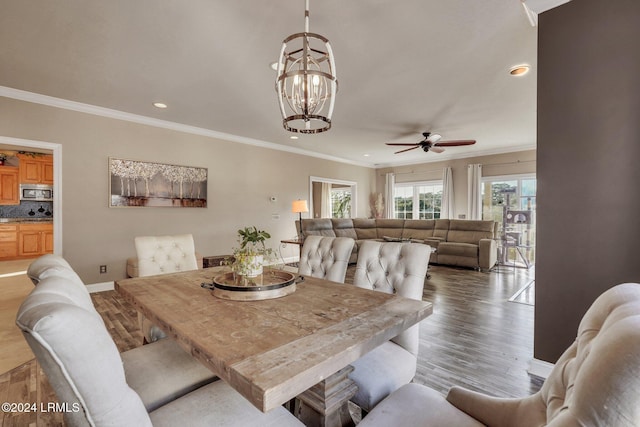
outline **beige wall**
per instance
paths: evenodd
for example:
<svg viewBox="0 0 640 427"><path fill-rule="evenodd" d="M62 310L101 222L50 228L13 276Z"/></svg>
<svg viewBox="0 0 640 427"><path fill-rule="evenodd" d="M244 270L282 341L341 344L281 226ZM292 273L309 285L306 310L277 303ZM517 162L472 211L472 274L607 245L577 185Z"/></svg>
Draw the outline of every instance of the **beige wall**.
<svg viewBox="0 0 640 427"><path fill-rule="evenodd" d="M294 221L298 216L290 212L292 199L308 199L310 175L358 182L358 216L369 215L368 198L375 173L374 169L325 160L102 117L0 97L0 136L62 144L63 221L63 254L87 284L105 282L125 277L125 258L135 256L133 236L184 233L193 233L197 250L205 255L227 254L236 243L236 229L249 225L255 225L272 233L271 246L277 248L281 239L296 236ZM208 208L108 208L108 157L115 157L208 168ZM297 256L298 248L289 246L282 249L284 257ZM108 266L108 274L98 274L101 263ZM275 203L270 202L269 196L278 197Z"/></svg>
<svg viewBox="0 0 640 427"><path fill-rule="evenodd" d="M396 183L418 181L441 180L443 168L448 166L452 168L452 173L454 186L455 208L454 218L467 214L467 164L483 164L483 176L496 176L536 173L536 150L525 151L487 156L481 156L447 161L418 164L407 166L377 169L376 180L376 187L378 192L384 193L385 174L389 172L396 173ZM430 153L425 156L438 156L434 153Z"/></svg>

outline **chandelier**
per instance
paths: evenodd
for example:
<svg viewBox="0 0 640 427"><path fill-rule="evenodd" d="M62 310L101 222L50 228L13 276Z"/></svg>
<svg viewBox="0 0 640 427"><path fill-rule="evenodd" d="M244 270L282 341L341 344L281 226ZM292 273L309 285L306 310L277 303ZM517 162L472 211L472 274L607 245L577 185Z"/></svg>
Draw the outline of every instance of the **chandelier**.
<svg viewBox="0 0 640 427"><path fill-rule="evenodd" d="M318 34L309 32L309 0L306 0L305 19L305 32L291 35L284 40L277 65L276 89L284 127L288 131L309 134L324 132L331 128L331 121L337 89L337 80L335 76L335 67L333 55L328 39Z"/></svg>

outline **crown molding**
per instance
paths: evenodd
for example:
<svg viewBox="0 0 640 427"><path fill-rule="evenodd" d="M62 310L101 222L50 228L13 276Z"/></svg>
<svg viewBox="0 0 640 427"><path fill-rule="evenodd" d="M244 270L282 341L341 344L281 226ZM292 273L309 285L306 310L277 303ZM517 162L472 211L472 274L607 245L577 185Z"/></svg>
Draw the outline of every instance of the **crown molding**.
<svg viewBox="0 0 640 427"><path fill-rule="evenodd" d="M537 14L539 14L556 7L569 2L571 0L522 0L530 10Z"/></svg>
<svg viewBox="0 0 640 427"><path fill-rule="evenodd" d="M166 129L233 142L244 144L316 158L370 168L376 168L372 164L354 161L342 158L264 141L178 123L130 113L49 96L8 87L0 86L0 96L37 104L63 109L114 119L160 128Z"/></svg>

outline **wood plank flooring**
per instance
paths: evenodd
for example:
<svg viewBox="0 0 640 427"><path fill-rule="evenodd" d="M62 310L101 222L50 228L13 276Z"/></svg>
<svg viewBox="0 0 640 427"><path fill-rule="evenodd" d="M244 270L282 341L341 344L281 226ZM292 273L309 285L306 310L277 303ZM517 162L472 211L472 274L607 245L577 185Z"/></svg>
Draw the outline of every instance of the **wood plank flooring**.
<svg viewBox="0 0 640 427"><path fill-rule="evenodd" d="M526 371L533 356L533 326L534 306L507 301L510 297L534 278L533 270L515 269L486 273L440 266L430 266L431 278L425 281L424 299L434 304L434 313L421 323L420 354L415 382L427 385L445 394L451 386L458 385L500 397L520 397L535 393L540 387L543 380L528 375ZM92 294L96 308L101 314L120 351L125 351L142 344L142 335L137 325L137 314L133 307L121 299L115 290ZM50 387L34 360L0 376L0 397L7 402L47 402L55 400ZM33 414L3 414L2 426L22 426L31 425L56 426L63 425L61 413L39 413ZM349 266L347 282L352 281L354 266Z"/></svg>
<svg viewBox="0 0 640 427"><path fill-rule="evenodd" d="M34 358L33 354L22 336L20 331L15 324L15 320L18 308L23 300L33 290L33 285L24 272L32 261L28 260L5 261L0 263L0 341L2 345L0 352L0 373L6 372Z"/></svg>

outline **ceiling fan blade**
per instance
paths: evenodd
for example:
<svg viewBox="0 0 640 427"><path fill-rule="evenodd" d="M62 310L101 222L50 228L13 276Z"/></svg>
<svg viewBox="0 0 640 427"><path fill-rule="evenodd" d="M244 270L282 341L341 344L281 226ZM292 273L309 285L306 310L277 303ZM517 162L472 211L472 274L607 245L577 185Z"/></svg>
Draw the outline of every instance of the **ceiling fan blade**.
<svg viewBox="0 0 640 427"><path fill-rule="evenodd" d="M434 134L428 134L430 135L426 137L426 141L430 142L433 144L437 143L442 137L441 135L433 133Z"/></svg>
<svg viewBox="0 0 640 427"><path fill-rule="evenodd" d="M459 146L472 145L476 143L476 141L474 140L453 140L451 141L446 141L435 143L434 146Z"/></svg>
<svg viewBox="0 0 640 427"><path fill-rule="evenodd" d="M395 146L417 146L421 144L419 143L385 143L386 145Z"/></svg>
<svg viewBox="0 0 640 427"><path fill-rule="evenodd" d="M416 146L406 149L394 152L394 154L396 154L412 150L420 147L418 146L420 145L416 145Z"/></svg>
<svg viewBox="0 0 640 427"><path fill-rule="evenodd" d="M432 146L429 151L437 153L441 153L445 151L445 149L437 146Z"/></svg>

